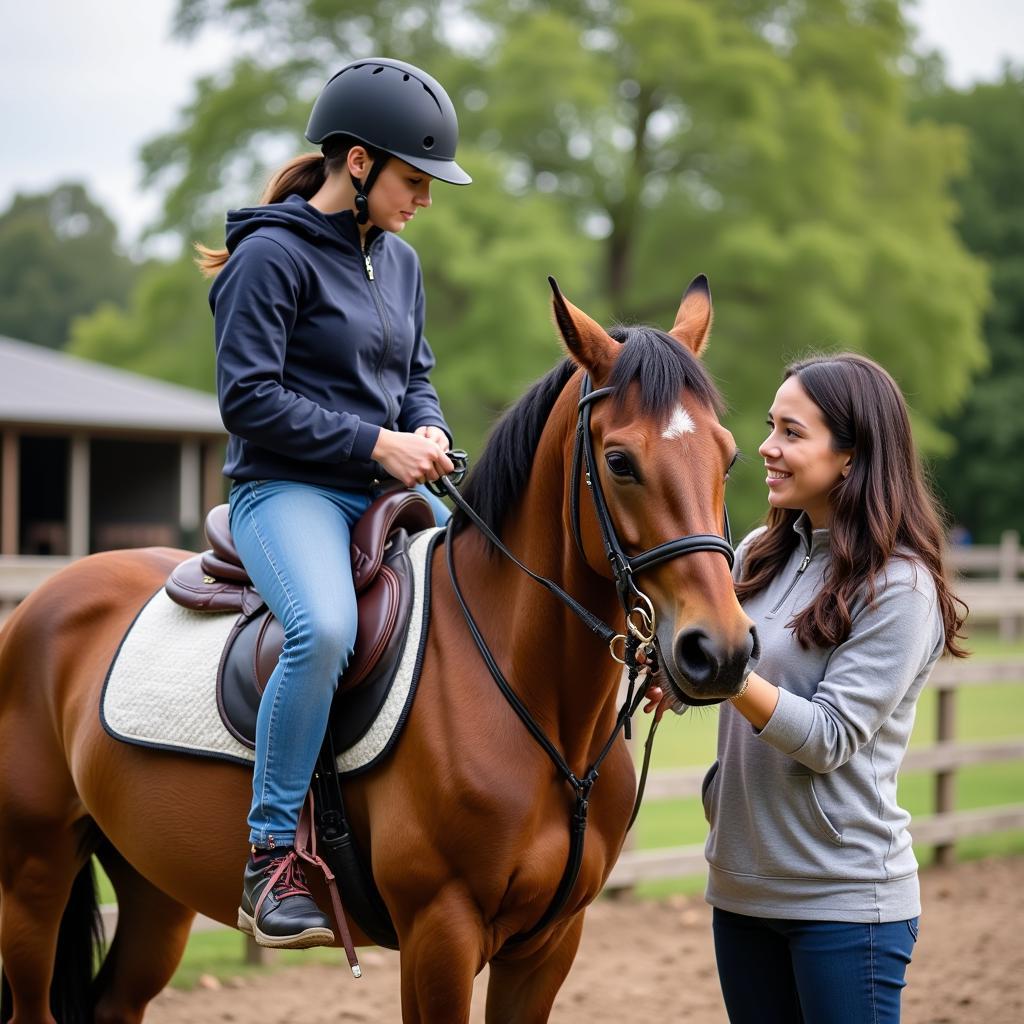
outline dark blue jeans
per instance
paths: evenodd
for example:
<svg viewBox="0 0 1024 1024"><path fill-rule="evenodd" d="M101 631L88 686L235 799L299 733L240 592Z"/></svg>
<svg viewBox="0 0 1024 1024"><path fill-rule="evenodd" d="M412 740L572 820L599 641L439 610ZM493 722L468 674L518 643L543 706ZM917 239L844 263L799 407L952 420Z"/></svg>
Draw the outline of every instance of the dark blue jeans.
<svg viewBox="0 0 1024 1024"><path fill-rule="evenodd" d="M918 930L918 918L880 924L772 919L741 915L714 908L713 931L720 984L731 1024L896 1024L900 1018L900 997Z"/></svg>

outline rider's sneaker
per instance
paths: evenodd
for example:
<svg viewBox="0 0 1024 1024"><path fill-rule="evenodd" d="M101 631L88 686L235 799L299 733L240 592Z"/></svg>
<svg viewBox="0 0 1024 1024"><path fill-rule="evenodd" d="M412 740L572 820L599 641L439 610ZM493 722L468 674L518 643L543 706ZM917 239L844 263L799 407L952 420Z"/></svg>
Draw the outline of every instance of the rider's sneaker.
<svg viewBox="0 0 1024 1024"><path fill-rule="evenodd" d="M238 913L238 928L253 937L258 944L266 947L296 949L332 944L335 938L328 919L319 909L312 897L297 856L292 848L264 849L253 848L245 868L242 900ZM270 888L256 916L255 909L268 884Z"/></svg>

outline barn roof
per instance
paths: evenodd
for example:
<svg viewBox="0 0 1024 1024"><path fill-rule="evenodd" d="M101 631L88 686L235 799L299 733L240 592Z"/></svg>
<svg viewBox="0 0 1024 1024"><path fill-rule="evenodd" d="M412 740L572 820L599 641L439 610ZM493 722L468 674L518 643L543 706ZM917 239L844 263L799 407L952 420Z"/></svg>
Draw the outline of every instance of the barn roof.
<svg viewBox="0 0 1024 1024"><path fill-rule="evenodd" d="M220 435L225 433L216 398L206 393L87 360L41 346L0 336L0 424L23 426L37 425Z"/></svg>

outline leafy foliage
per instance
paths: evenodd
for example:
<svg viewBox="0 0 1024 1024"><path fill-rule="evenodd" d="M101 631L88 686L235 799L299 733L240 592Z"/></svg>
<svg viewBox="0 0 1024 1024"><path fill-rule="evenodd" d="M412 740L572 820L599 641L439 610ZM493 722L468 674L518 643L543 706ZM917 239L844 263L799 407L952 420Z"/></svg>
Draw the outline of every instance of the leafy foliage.
<svg viewBox="0 0 1024 1024"><path fill-rule="evenodd" d="M382 0L369 6L344 0L180 0L177 25L185 35L213 22L235 27L240 54L226 73L201 79L176 131L152 141L142 153L149 179L168 190L162 226L193 239L224 206L250 204L271 167L299 148L308 110L323 79L348 59L377 52L418 62L446 84L461 115L460 160L478 180L469 190L435 188L435 207L408 232L420 252L428 281L428 330L439 361L435 379L461 442L473 449L492 415L556 360L544 279L549 272L592 315L668 326L687 281L702 270L710 276L720 327L708 358L736 412L728 418L742 448L754 454L782 365L809 349L848 348L877 357L905 386L924 448L938 452L950 443L939 422L956 409L986 358L979 326L987 295L983 262L966 251L955 229L949 184L965 171L963 130L908 116L907 32L899 0L724 0L713 5L685 0ZM765 508L760 472L738 469L732 485L736 526L749 524Z"/></svg>
<svg viewBox="0 0 1024 1024"><path fill-rule="evenodd" d="M570 296L587 292L588 270L596 260L596 244L576 234L563 206L542 193L511 197L500 187L506 163L495 156L467 149L464 162L473 168L474 186L455 189L434 188L434 206L407 229L407 240L417 248L423 264L427 299L428 336L439 360L432 376L459 444L478 450L483 435L505 406L563 355L553 323L547 274L554 273Z"/></svg>
<svg viewBox="0 0 1024 1024"><path fill-rule="evenodd" d="M990 359L987 371L975 382L959 415L946 417L941 424L954 440L955 450L936 466L936 479L956 520L980 542L996 542L1003 529L1013 528L1024 534L1024 506L1021 501L1021 476L1024 447L1024 195L1019 181L1024 161L1024 70L1007 71L999 83L979 85L963 93L944 88L918 102L918 114L961 127L968 133L970 172L953 187L959 207L958 229L967 247L990 263L993 300L984 324Z"/></svg>
<svg viewBox="0 0 1024 1024"><path fill-rule="evenodd" d="M213 342L210 313L206 298L207 284L188 257L169 263L154 263L143 270L126 310L109 303L102 304L90 314L74 320L68 351L81 357L109 363L130 370L207 391L215 390Z"/></svg>
<svg viewBox="0 0 1024 1024"><path fill-rule="evenodd" d="M136 276L136 266L118 251L116 226L106 212L90 198L82 184L65 183L46 193L28 195L18 194L0 218L0 279L4 284L0 299L0 334L61 349L66 342L72 317L89 311L101 302L124 303Z"/></svg>

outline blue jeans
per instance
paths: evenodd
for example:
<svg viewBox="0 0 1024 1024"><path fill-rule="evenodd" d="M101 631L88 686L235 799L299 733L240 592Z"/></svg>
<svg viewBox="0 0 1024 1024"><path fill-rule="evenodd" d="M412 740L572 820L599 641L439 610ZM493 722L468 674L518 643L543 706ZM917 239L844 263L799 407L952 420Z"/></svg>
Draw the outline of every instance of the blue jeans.
<svg viewBox="0 0 1024 1024"><path fill-rule="evenodd" d="M250 842L259 846L292 846L300 812L321 747L338 678L352 655L357 629L357 607L351 567L350 530L376 495L284 480L235 483L229 497L231 529L236 548L257 589L284 629L283 652L262 696L257 721L252 807L249 814ZM446 506L422 487L440 526L449 516Z"/></svg>
<svg viewBox="0 0 1024 1024"><path fill-rule="evenodd" d="M918 918L880 924L772 919L741 915L714 908L713 915L714 942L720 983L731 1024L896 1024L900 1018L900 996L918 932Z"/></svg>

